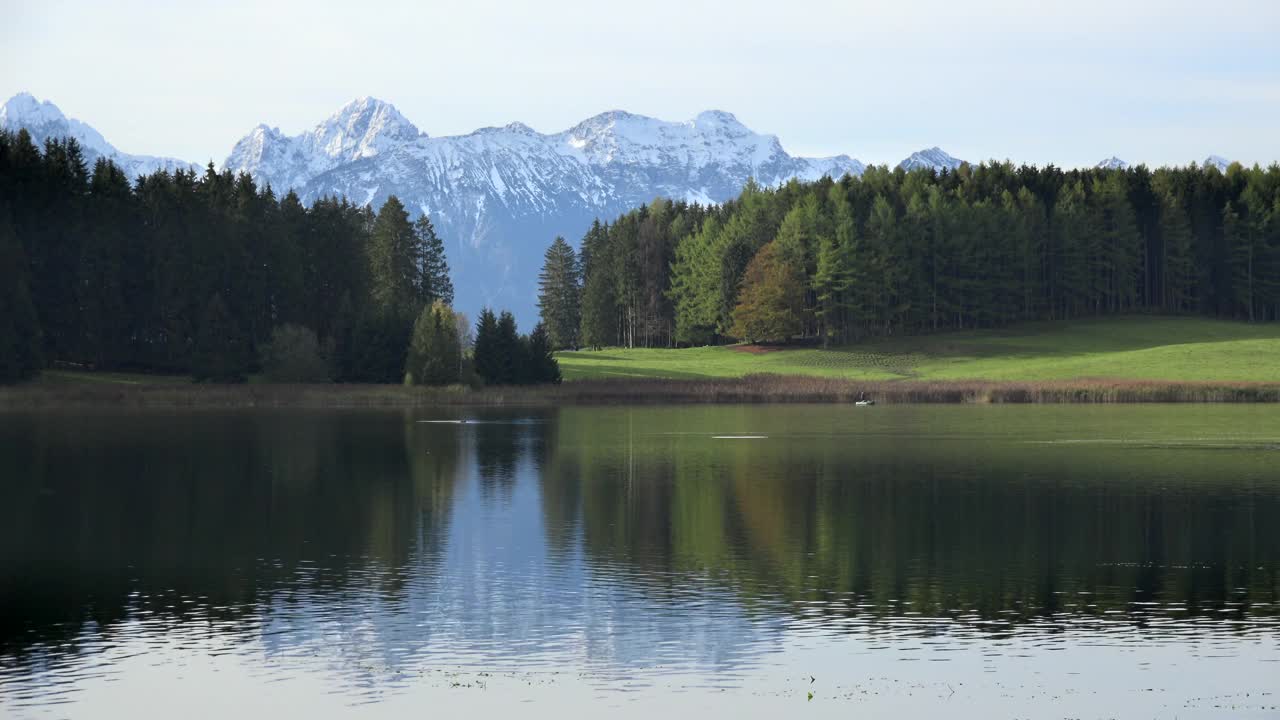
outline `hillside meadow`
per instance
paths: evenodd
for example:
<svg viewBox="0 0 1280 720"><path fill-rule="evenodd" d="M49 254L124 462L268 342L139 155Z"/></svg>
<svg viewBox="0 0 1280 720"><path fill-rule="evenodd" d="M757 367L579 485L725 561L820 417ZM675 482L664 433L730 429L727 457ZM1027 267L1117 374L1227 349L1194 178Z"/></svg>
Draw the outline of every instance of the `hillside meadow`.
<svg viewBox="0 0 1280 720"><path fill-rule="evenodd" d="M1187 317L1128 316L1093 320L1029 323L998 330L963 331L879 340L833 348L732 346L673 349L602 349L559 353L558 357L565 379L646 378L688 379L735 378L762 373L876 381L910 380L921 381L975 380L1032 382L1096 379L1196 382L1280 382L1280 324L1254 324Z"/></svg>

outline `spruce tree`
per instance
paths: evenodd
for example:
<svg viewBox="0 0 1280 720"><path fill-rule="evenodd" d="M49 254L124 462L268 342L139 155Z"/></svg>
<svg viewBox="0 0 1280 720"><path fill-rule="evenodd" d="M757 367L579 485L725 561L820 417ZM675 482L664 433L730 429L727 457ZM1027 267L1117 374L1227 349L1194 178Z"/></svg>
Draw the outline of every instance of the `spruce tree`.
<svg viewBox="0 0 1280 720"><path fill-rule="evenodd" d="M558 362L554 356L554 350L549 333L543 323L538 323L528 337L525 352L525 360L527 369L525 373L528 382L532 384L544 384L548 383L557 384L561 382L561 374Z"/></svg>
<svg viewBox="0 0 1280 720"><path fill-rule="evenodd" d="M538 302L541 318L549 337L549 341L555 349L577 348L581 318L580 305L580 273L576 253L563 237L557 237L544 255L544 264L539 277L539 289Z"/></svg>
<svg viewBox="0 0 1280 720"><path fill-rule="evenodd" d="M421 253L420 265L419 296L422 301L429 304L437 300L441 301L446 305L452 305L454 297L454 289L451 281L443 243L437 234L428 216L424 214L414 224L418 249Z"/></svg>
<svg viewBox="0 0 1280 720"><path fill-rule="evenodd" d="M611 261L609 226L596 220L582 241L581 265L583 278L580 305L580 323L579 344L595 348L617 344L617 302L614 266Z"/></svg>
<svg viewBox="0 0 1280 720"><path fill-rule="evenodd" d="M515 319L511 312L505 310L499 315L495 337L496 379L495 384L504 385L515 384L519 382L527 361L520 340Z"/></svg>
<svg viewBox="0 0 1280 720"><path fill-rule="evenodd" d="M378 311L415 316L423 301L420 263L423 256L419 235L415 230L403 205L396 196L390 196L379 210L373 223L368 249L370 296L373 305Z"/></svg>
<svg viewBox="0 0 1280 720"><path fill-rule="evenodd" d="M486 385L499 384L501 376L501 364L498 358L498 324L497 317L490 308L483 308L477 321L475 335L473 357L474 368L476 373Z"/></svg>

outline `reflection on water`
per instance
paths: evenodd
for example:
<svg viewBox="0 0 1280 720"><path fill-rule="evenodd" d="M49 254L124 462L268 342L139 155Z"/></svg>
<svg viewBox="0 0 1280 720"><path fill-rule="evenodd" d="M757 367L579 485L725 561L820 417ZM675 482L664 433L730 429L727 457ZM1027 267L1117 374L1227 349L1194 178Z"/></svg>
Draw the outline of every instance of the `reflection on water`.
<svg viewBox="0 0 1280 720"><path fill-rule="evenodd" d="M1280 666L1280 423L1267 408L848 408L785 406L397 414L371 412L0 415L0 714L85 717L256 714L402 713L423 707L550 714L610 706L615 713L712 711L767 715L795 710L842 717L856 711L959 716L1273 716Z"/></svg>

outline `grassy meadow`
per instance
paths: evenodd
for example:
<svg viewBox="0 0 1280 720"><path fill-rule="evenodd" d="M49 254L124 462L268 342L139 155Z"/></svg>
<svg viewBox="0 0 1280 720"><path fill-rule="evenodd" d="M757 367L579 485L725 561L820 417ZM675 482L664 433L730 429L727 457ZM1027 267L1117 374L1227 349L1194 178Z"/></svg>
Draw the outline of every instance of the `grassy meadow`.
<svg viewBox="0 0 1280 720"><path fill-rule="evenodd" d="M1029 323L998 330L980 330L871 341L837 348L761 348L737 346L678 349L612 349L560 353L558 357L565 380L645 378L691 379L734 378L763 373L875 381L909 380L922 381L974 380L1031 382L1088 379L1113 379L1192 382L1280 382L1280 324L1250 324L1189 317L1134 316L1052 323Z"/></svg>

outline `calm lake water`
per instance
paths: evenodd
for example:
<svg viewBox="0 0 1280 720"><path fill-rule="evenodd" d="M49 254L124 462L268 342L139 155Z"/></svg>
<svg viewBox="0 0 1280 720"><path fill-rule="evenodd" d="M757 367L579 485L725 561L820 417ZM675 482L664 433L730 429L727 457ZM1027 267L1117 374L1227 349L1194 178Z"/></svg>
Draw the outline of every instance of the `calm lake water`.
<svg viewBox="0 0 1280 720"><path fill-rule="evenodd" d="M0 414L0 716L101 718L485 716L744 716L1019 718L1280 717L1280 409L1260 406L952 407L737 406L586 408L539 411Z"/></svg>

